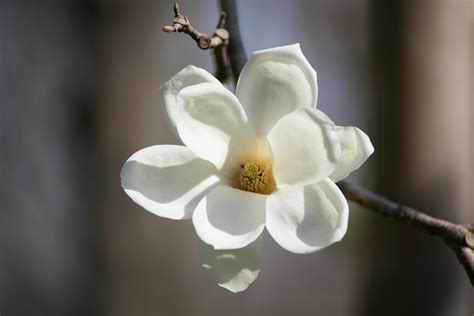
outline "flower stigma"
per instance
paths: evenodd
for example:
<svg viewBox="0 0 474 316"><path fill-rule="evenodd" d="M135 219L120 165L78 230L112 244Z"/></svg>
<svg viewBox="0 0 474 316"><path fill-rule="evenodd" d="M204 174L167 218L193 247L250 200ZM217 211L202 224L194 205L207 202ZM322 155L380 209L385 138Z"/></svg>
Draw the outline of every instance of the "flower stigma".
<svg viewBox="0 0 474 316"><path fill-rule="evenodd" d="M243 190L263 194L269 194L274 191L275 187L275 182L271 173L271 170L267 170L263 165L253 162L245 162L240 165L239 182L240 188Z"/></svg>

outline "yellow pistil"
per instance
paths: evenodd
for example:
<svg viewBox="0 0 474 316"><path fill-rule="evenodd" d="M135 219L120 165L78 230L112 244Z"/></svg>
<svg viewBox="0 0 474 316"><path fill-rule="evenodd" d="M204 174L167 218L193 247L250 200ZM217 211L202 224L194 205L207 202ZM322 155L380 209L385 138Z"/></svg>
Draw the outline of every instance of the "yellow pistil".
<svg viewBox="0 0 474 316"><path fill-rule="evenodd" d="M263 194L269 194L273 191L275 187L275 183L272 176L271 172L261 165L253 162L245 162L240 165L239 183L241 189L252 192Z"/></svg>

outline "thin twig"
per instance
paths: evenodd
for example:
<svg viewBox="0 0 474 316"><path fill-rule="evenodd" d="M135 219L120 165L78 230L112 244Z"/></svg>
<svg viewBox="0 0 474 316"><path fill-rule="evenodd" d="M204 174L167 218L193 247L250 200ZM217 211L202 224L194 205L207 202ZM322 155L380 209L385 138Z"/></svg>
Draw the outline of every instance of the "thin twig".
<svg viewBox="0 0 474 316"><path fill-rule="evenodd" d="M174 9L175 17L172 25L163 26L162 31L169 33L176 32L188 34L196 43L201 50L214 49L213 53L216 68L215 77L219 80L224 83L230 80L232 76L231 70L227 60L227 47L229 43L229 33L226 29L226 12L222 11L219 20L217 27L213 35L211 36L201 32L193 27L188 17L181 14L179 5L175 2Z"/></svg>
<svg viewBox="0 0 474 316"><path fill-rule="evenodd" d="M474 230L472 225L465 225L455 224L448 221L436 218L407 206L401 205L386 198L370 191L356 184L345 181L340 181L337 184L348 200L350 200L378 214L412 226L423 232L439 237L454 251L459 261L463 266L473 286L474 286Z"/></svg>

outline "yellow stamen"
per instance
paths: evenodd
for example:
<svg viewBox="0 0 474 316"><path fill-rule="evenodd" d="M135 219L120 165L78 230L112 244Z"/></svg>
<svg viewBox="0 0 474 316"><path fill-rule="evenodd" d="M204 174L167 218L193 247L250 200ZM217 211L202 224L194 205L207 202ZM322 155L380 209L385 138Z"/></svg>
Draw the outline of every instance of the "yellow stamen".
<svg viewBox="0 0 474 316"><path fill-rule="evenodd" d="M274 182L273 177L269 171L265 169L262 165L252 162L246 162L241 164L240 169L239 180L240 188L247 191L264 194L270 194L274 190L275 186Z"/></svg>

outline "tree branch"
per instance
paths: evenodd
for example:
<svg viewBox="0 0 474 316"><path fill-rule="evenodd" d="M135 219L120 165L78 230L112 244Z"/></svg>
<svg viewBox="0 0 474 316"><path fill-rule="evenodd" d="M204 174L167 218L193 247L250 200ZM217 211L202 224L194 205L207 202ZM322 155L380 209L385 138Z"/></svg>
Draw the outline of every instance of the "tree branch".
<svg viewBox="0 0 474 316"><path fill-rule="evenodd" d="M463 266L473 286L474 286L474 229L473 225L461 225L452 223L448 221L436 218L407 206L401 205L386 198L370 191L356 184L345 181L340 181L337 184L348 200L350 200L385 217L391 218L396 221L410 225L421 231L441 238L445 243L449 247L454 251L459 261Z"/></svg>
<svg viewBox="0 0 474 316"><path fill-rule="evenodd" d="M227 13L227 28L230 34L229 51L230 64L232 68L234 75L235 84L236 84L241 72L247 61L247 55L243 43L240 31L237 8L236 0L219 0L221 10Z"/></svg>
<svg viewBox="0 0 474 316"><path fill-rule="evenodd" d="M219 20L217 27L213 35L211 36L201 32L193 27L189 19L180 13L180 8L177 2L175 3L174 8L175 17L172 25L163 26L162 31L169 33L176 32L188 34L196 43L201 50L213 49L215 68L215 77L222 82L225 83L231 80L232 75L229 63L228 65L227 51L227 47L229 43L229 32L225 29L226 21L226 12L222 11Z"/></svg>

